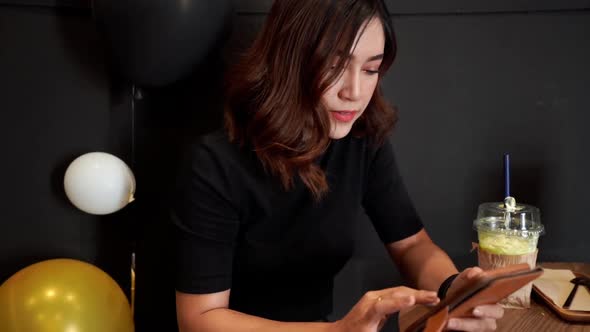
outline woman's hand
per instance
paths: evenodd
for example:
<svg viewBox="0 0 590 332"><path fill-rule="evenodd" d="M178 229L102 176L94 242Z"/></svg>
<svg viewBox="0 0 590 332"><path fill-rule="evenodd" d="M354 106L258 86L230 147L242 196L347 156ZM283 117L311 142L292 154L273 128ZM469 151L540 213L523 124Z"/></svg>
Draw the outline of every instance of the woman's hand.
<svg viewBox="0 0 590 332"><path fill-rule="evenodd" d="M474 317L472 318L454 318L449 320L447 324L447 330L476 332L483 331L496 331L496 321L503 317L504 311L502 307L496 303L492 305L483 305L475 307L472 313ZM450 294L473 278L474 278L484 271L478 267L465 269L454 281L446 294Z"/></svg>
<svg viewBox="0 0 590 332"><path fill-rule="evenodd" d="M344 318L334 323L334 332L375 332L380 330L386 322L389 315L417 304L435 304L439 302L436 292L419 290L401 286L382 290L368 292L361 298Z"/></svg>

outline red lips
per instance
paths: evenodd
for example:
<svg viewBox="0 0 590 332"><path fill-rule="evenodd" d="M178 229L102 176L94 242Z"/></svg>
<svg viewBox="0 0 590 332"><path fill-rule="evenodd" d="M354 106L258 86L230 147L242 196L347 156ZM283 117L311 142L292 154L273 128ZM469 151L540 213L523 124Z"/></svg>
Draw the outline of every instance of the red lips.
<svg viewBox="0 0 590 332"><path fill-rule="evenodd" d="M336 120L339 121L344 122L348 122L353 121L357 113L357 111L330 111L331 116Z"/></svg>

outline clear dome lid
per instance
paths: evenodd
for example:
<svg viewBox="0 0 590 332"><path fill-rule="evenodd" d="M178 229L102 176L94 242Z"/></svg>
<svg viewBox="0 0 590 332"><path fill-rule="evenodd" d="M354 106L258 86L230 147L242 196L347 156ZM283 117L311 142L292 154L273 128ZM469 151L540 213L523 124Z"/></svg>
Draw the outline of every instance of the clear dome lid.
<svg viewBox="0 0 590 332"><path fill-rule="evenodd" d="M473 224L475 230L482 232L501 233L505 235L521 236L524 237L538 236L544 233L544 227L541 223L540 218L540 209L531 205L521 204L517 204L513 197L507 197L504 202L493 202L483 203L479 205L476 219Z"/></svg>

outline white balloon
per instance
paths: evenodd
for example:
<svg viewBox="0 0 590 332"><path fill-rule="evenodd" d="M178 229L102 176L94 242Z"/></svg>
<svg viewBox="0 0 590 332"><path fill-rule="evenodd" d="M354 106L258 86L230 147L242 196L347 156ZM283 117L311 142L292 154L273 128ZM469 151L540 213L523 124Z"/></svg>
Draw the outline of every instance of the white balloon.
<svg viewBox="0 0 590 332"><path fill-rule="evenodd" d="M110 154L101 152L92 152L80 156L73 161L68 167L65 173L64 182L64 186L66 194L71 203L79 209L90 214L99 215L109 214L118 211L134 200L135 186L135 178L130 168L120 159Z"/></svg>

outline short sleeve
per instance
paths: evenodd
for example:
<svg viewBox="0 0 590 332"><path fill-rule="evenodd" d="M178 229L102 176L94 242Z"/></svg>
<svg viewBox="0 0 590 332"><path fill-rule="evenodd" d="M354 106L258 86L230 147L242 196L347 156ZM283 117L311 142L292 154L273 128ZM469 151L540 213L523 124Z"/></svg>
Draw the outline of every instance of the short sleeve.
<svg viewBox="0 0 590 332"><path fill-rule="evenodd" d="M231 288L233 255L239 224L238 214L232 203L230 188L227 173L223 166L221 157L216 155L209 147L198 145L192 148L191 154L180 173L175 192L171 212L171 219L174 227L175 257L175 286L178 291L187 293L200 294L218 292Z"/></svg>
<svg viewBox="0 0 590 332"><path fill-rule="evenodd" d="M390 142L386 141L383 145L376 149L370 158L367 175L367 179L363 201L363 206L383 243L388 244L406 238L415 234L423 228L422 223L408 194L397 166L392 146Z"/></svg>

